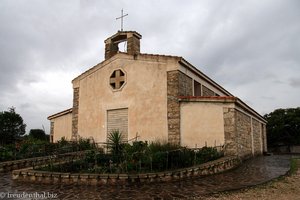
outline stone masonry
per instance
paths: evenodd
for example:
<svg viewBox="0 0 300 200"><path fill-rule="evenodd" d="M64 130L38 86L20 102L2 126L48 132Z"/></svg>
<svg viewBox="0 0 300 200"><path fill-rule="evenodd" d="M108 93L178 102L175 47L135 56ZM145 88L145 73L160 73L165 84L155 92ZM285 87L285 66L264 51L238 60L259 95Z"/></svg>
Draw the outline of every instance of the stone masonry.
<svg viewBox="0 0 300 200"><path fill-rule="evenodd" d="M261 128L260 124L257 120L253 119L252 118L252 123L253 139L254 155L260 155L262 152L262 144L261 137L262 139L261 134Z"/></svg>
<svg viewBox="0 0 300 200"><path fill-rule="evenodd" d="M205 86L203 84L202 87L202 96L215 96L215 93L211 90Z"/></svg>
<svg viewBox="0 0 300 200"><path fill-rule="evenodd" d="M265 139L264 138L264 127L259 121L243 112L237 109L233 108L228 108L224 107L223 110L224 125L225 145L225 155L229 156L236 155L242 159L246 159L251 156L261 155L262 153L267 151L266 148L266 144L264 144Z"/></svg>
<svg viewBox="0 0 300 200"><path fill-rule="evenodd" d="M266 129L266 125L262 124L262 132L263 146L263 152L267 152L267 142Z"/></svg>
<svg viewBox="0 0 300 200"><path fill-rule="evenodd" d="M79 100L79 86L78 88L74 88L73 95L73 102L72 119L72 140L76 140L77 139L78 131L78 116Z"/></svg>
<svg viewBox="0 0 300 200"><path fill-rule="evenodd" d="M193 94L193 82L192 78L189 77L181 72L179 72L179 95L177 96L192 96Z"/></svg>
<svg viewBox="0 0 300 200"><path fill-rule="evenodd" d="M176 144L180 144L180 106L178 98L180 96L191 96L192 94L192 79L181 72L177 70L173 71L171 71L167 72L167 106L168 128L168 142Z"/></svg>
<svg viewBox="0 0 300 200"><path fill-rule="evenodd" d="M50 142L53 142L54 128L54 122L51 122L50 125Z"/></svg>
<svg viewBox="0 0 300 200"><path fill-rule="evenodd" d="M136 37L133 34L133 36L128 38L127 41L127 53L131 55L137 54L140 53L140 38Z"/></svg>
<svg viewBox="0 0 300 200"><path fill-rule="evenodd" d="M140 40L142 36L141 35L134 31L119 31L118 33L109 38L105 40L105 59L108 59L112 57L119 52L118 44L122 42L127 41L127 54L134 55L140 53Z"/></svg>
<svg viewBox="0 0 300 200"><path fill-rule="evenodd" d="M235 156L231 157L224 157L216 160L186 168L169 171L158 172L150 173L126 174L115 174L101 173L103 174L87 173L50 172L29 168L14 170L12 173L12 178L15 180L20 180L26 182L36 182L46 184L57 184L57 183L69 185L69 184L80 185L95 185L99 186L112 185L126 185L134 183L138 183L139 185L145 183L154 183L169 182L187 179L194 177L201 177L215 174L227 171L236 167L240 164L240 160ZM65 158L62 157L58 159Z"/></svg>
<svg viewBox="0 0 300 200"><path fill-rule="evenodd" d="M237 143L238 153L239 157L243 158L247 158L247 157L252 155L252 145L251 126L251 117L237 110L236 111L236 121Z"/></svg>
<svg viewBox="0 0 300 200"><path fill-rule="evenodd" d="M236 136L235 117L235 109L233 108L228 108L224 107L223 109L224 125L225 147L225 156L236 155L237 149L236 140Z"/></svg>

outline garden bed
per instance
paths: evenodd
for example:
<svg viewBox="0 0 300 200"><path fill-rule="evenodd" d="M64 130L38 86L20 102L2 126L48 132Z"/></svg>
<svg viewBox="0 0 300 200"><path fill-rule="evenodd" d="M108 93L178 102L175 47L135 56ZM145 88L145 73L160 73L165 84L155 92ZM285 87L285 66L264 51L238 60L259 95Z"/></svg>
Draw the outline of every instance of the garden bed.
<svg viewBox="0 0 300 200"><path fill-rule="evenodd" d="M48 183L52 184L55 183L74 184L83 185L109 185L137 183L163 182L177 180L191 177L200 176L210 175L223 172L236 167L240 164L240 160L236 157L224 157L222 158L199 165L187 168L180 169L161 172L148 173L128 174L108 174L86 173L72 173L54 172L35 170L31 169L15 170L13 172L13 179L23 181L29 182Z"/></svg>

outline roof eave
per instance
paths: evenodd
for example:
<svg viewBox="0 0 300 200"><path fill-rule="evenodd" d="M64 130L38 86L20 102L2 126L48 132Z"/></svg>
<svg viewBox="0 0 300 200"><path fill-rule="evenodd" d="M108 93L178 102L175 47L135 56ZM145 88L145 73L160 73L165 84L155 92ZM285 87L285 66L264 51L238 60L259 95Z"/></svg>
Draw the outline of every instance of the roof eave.
<svg viewBox="0 0 300 200"><path fill-rule="evenodd" d="M56 113L47 117L48 121L49 120L62 116L67 114L72 113L72 108L68 109L67 109L63 111Z"/></svg>
<svg viewBox="0 0 300 200"><path fill-rule="evenodd" d="M233 95L228 91L221 86L206 75L190 63L186 60L184 58L180 58L182 59L178 62L181 64L182 64L190 69L195 73L201 76L207 81L219 89L227 95L230 96L235 96Z"/></svg>

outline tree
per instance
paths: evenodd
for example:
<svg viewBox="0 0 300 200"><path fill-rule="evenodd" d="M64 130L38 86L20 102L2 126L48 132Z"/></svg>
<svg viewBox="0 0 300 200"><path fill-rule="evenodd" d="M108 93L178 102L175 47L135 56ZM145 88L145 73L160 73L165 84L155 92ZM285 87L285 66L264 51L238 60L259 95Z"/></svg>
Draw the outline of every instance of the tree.
<svg viewBox="0 0 300 200"><path fill-rule="evenodd" d="M15 108L14 107L10 107L8 111L4 111L0 112L0 145L11 144L15 142L21 136L25 134L26 123L25 125L23 122L23 120L21 116L15 112Z"/></svg>
<svg viewBox="0 0 300 200"><path fill-rule="evenodd" d="M284 145L300 145L300 107L296 108L278 109L264 116L267 121L268 121L267 126L267 138L268 144L269 146Z"/></svg>
<svg viewBox="0 0 300 200"><path fill-rule="evenodd" d="M40 129L31 129L29 133L29 137L35 139L46 141L48 138L44 130Z"/></svg>

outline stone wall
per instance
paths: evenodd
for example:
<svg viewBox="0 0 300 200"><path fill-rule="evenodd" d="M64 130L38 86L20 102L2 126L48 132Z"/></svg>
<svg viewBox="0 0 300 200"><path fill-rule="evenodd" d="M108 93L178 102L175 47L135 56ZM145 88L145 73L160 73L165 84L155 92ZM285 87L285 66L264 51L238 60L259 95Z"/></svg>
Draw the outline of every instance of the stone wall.
<svg viewBox="0 0 300 200"><path fill-rule="evenodd" d="M240 111L236 110L236 131L237 143L238 153L239 157L243 158L247 158L251 156L252 154L252 145L251 126L251 117Z"/></svg>
<svg viewBox="0 0 300 200"><path fill-rule="evenodd" d="M213 91L206 87L207 86L202 85L202 96L215 96L215 95L214 91Z"/></svg>
<svg viewBox="0 0 300 200"><path fill-rule="evenodd" d="M254 155L258 155L262 154L262 138L261 129L261 125L258 120L252 119L252 123L253 139L253 149L254 147L253 151Z"/></svg>
<svg viewBox="0 0 300 200"><path fill-rule="evenodd" d="M181 72L177 70L173 70L175 71L171 71L167 72L167 106L168 128L168 142L176 144L180 144L180 106L178 98L180 96L188 96L192 95L192 79Z"/></svg>
<svg viewBox="0 0 300 200"><path fill-rule="evenodd" d="M140 53L140 39L134 36L130 37L127 40L127 53L131 55L137 54Z"/></svg>
<svg viewBox="0 0 300 200"><path fill-rule="evenodd" d="M118 46L121 42L126 41L127 41L127 54L134 55L140 53L140 40L142 36L136 32L130 31L119 31L119 32L109 38L104 41L105 43L105 59L108 59L112 57L118 53L119 52L119 48Z"/></svg>
<svg viewBox="0 0 300 200"><path fill-rule="evenodd" d="M178 71L169 71L171 72L167 72L167 107L168 127L168 140L170 143L174 143L179 144L180 142L180 107L177 96L178 96L179 91L179 75Z"/></svg>
<svg viewBox="0 0 300 200"><path fill-rule="evenodd" d="M78 118L79 102L79 86L78 88L74 88L73 95L73 102L72 119L72 140L76 140L77 139L78 131Z"/></svg>
<svg viewBox="0 0 300 200"><path fill-rule="evenodd" d="M233 108L228 108L224 107L223 109L224 123L224 130L225 144L225 148L224 150L225 156L236 155L237 155L236 135L235 116L235 109Z"/></svg>
<svg viewBox="0 0 300 200"><path fill-rule="evenodd" d="M52 143L53 142L54 128L54 122L50 122L50 142Z"/></svg>
<svg viewBox="0 0 300 200"><path fill-rule="evenodd" d="M224 157L217 160L206 163L188 168L185 168L172 171L158 172L154 173L132 174L106 174L68 173L49 172L43 171L39 171L30 169L16 170L13 171L12 176L14 180L18 180L30 182L35 182L52 184L59 183L69 184L86 185L121 185L131 183L140 183L163 182L177 180L194 177L210 175L220 173L232 169L236 167L240 164L240 160L234 156L232 157Z"/></svg>
<svg viewBox="0 0 300 200"><path fill-rule="evenodd" d="M77 159L82 158L86 155L84 154L88 151L77 151L79 152L75 152L60 154L48 156L38 157L24 159L1 162L0 163L0 172L5 172L14 170L19 169L33 167L47 164L50 162L62 162L71 158L72 159Z"/></svg>
<svg viewBox="0 0 300 200"><path fill-rule="evenodd" d="M264 125L252 116L245 113L235 108L226 108L226 106L223 110L224 123L225 145L225 155L235 155L242 159L246 159L252 156L260 155L264 152L266 147L263 130L264 129Z"/></svg>
<svg viewBox="0 0 300 200"><path fill-rule="evenodd" d="M116 54L117 54L118 50L119 50L118 48L118 44L110 43L106 43L105 46L105 59L108 59L112 57Z"/></svg>
<svg viewBox="0 0 300 200"><path fill-rule="evenodd" d="M263 146L263 152L267 152L267 142L266 129L266 125L264 124L262 124L262 132Z"/></svg>
<svg viewBox="0 0 300 200"><path fill-rule="evenodd" d="M179 71L178 70L179 74L179 92L178 96L192 96L193 94L193 82L192 78L191 78L183 73Z"/></svg>

